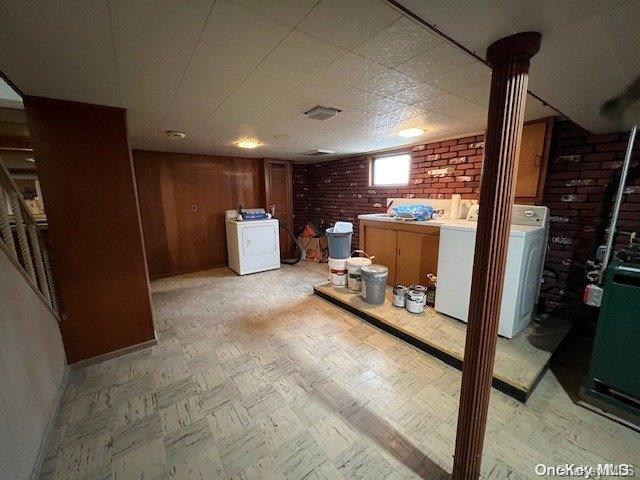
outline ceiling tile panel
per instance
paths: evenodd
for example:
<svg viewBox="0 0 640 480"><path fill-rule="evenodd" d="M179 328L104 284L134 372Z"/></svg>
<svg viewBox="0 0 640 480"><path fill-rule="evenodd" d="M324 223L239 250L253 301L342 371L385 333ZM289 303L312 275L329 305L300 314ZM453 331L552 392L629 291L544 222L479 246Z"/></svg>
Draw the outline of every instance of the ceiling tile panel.
<svg viewBox="0 0 640 480"><path fill-rule="evenodd" d="M392 24L355 48L354 52L388 66L393 67L414 57L442 42L443 40L421 25L408 18L402 17Z"/></svg>
<svg viewBox="0 0 640 480"><path fill-rule="evenodd" d="M243 122L280 98L308 79L311 75L293 69L265 61L217 108L198 131L209 129L214 126L221 126L230 127Z"/></svg>
<svg viewBox="0 0 640 480"><path fill-rule="evenodd" d="M1 41L0 69L27 94L86 102L121 106L121 101L117 86L116 68L107 5L103 2L38 2L19 0L2 1L0 9L0 37Z"/></svg>
<svg viewBox="0 0 640 480"><path fill-rule="evenodd" d="M198 1L177 4L167 1L157 3L123 0L111 0L109 5L113 27L113 44L115 48L118 72L118 78L123 100L128 109L136 115L152 119L154 128L162 129L162 119L168 111L211 7L211 1Z"/></svg>
<svg viewBox="0 0 640 480"><path fill-rule="evenodd" d="M386 69L385 71L365 80L357 85L361 89L382 95L392 95L397 92L418 85L419 81L409 76L391 69Z"/></svg>
<svg viewBox="0 0 640 480"><path fill-rule="evenodd" d="M237 4L242 5L252 10L274 19L295 27L314 6L319 0L271 0L267 1L263 0L231 0Z"/></svg>
<svg viewBox="0 0 640 480"><path fill-rule="evenodd" d="M628 84L620 65L607 44L595 19L592 18L551 32L544 39L544 56L534 57L531 67L531 77L539 76L556 85L561 85L560 90L569 97L573 97L575 104L597 116L600 105L593 104L593 96L603 99L608 99L622 92ZM567 49L576 57L570 62L565 61ZM554 64L554 68L548 67Z"/></svg>
<svg viewBox="0 0 640 480"><path fill-rule="evenodd" d="M635 1L624 4L619 4L617 8L607 11L597 18L597 21L600 26L605 38L607 44L611 47L618 62L629 82L637 79L640 75L640 31L640 2Z"/></svg>
<svg viewBox="0 0 640 480"><path fill-rule="evenodd" d="M226 97L230 95L240 82L252 72L261 63L259 58L233 51L214 44L210 44L200 41L196 49L170 108L165 124L165 129L180 130L189 130L201 124Z"/></svg>
<svg viewBox="0 0 640 480"><path fill-rule="evenodd" d="M378 75L384 74L389 69L373 61L353 53L348 53L319 72L318 75L324 78L345 84L345 85L354 86L367 81Z"/></svg>
<svg viewBox="0 0 640 480"><path fill-rule="evenodd" d="M400 71L417 79L423 81L427 81L453 71L459 68L470 64L475 61L472 57L448 43L442 43L407 61L395 68Z"/></svg>
<svg viewBox="0 0 640 480"><path fill-rule="evenodd" d="M291 32L292 27L283 23L274 20L247 8L225 0L217 0L214 6L201 39L208 43L214 43L246 54L263 58Z"/></svg>
<svg viewBox="0 0 640 480"><path fill-rule="evenodd" d="M310 73L315 73L321 70L328 65L347 53L347 50L341 48L324 41L316 37L309 35L295 29L277 46L269 56L267 60Z"/></svg>
<svg viewBox="0 0 640 480"><path fill-rule="evenodd" d="M399 13L384 2L373 0L323 0L311 11L299 25L298 29L321 38L336 45L350 50L385 28L400 17Z"/></svg>

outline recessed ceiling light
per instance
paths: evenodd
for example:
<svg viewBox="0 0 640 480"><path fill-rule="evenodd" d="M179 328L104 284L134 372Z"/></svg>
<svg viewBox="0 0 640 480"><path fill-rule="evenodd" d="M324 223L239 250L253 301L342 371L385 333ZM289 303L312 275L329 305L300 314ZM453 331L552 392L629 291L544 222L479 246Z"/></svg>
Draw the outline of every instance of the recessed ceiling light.
<svg viewBox="0 0 640 480"><path fill-rule="evenodd" d="M414 137L416 137L424 134L425 132L423 129L419 128L406 128L408 129L404 129L397 132L399 136L407 138Z"/></svg>
<svg viewBox="0 0 640 480"><path fill-rule="evenodd" d="M260 145L259 142L252 140L243 140L239 142L238 141L237 146L240 148L248 149L252 149L257 147Z"/></svg>
<svg viewBox="0 0 640 480"><path fill-rule="evenodd" d="M166 133L169 138L175 140L181 140L186 138L186 133L181 131L175 131L170 130L166 131Z"/></svg>

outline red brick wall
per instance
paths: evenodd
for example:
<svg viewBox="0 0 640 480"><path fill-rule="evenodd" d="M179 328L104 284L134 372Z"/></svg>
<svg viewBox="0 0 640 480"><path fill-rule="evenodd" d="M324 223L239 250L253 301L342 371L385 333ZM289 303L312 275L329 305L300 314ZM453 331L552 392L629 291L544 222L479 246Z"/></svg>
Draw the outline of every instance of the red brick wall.
<svg viewBox="0 0 640 480"><path fill-rule="evenodd" d="M580 299L584 283L585 261L593 256L595 247L603 241L603 229L607 227L612 207L628 134L622 133L594 136L568 120L560 119L555 125L552 139L547 180L543 204L551 208L551 223L546 267L559 272L558 287L544 294L551 308L568 308L577 313L588 314L589 310L581 305ZM467 198L477 198L483 151L483 135L432 143L412 148L411 184L403 188L373 188L369 186L368 156L358 156L308 165L295 164L293 173L294 221L296 231L300 230L308 220L322 219L329 224L339 220L353 221L356 226L354 245L358 245L357 230L357 214L385 211L387 197L416 197L447 198L456 192ZM636 230L640 221L640 176L637 165L638 147L634 153L636 160L632 167L620 216L620 230ZM448 168L450 172L440 175L429 175L430 170ZM624 243L629 238L619 235L618 244Z"/></svg>
<svg viewBox="0 0 640 480"><path fill-rule="evenodd" d="M297 232L309 220L323 218L328 224L339 220L352 221L357 227L357 215L364 213L386 212L386 199L392 197L415 197L448 198L454 193L459 193L465 198L477 198L483 150L483 136L479 135L418 146L411 151L412 163L410 186L399 188L369 187L369 161L366 155L307 165L296 164L293 169L294 215L294 225ZM434 171L445 169L449 172L433 175ZM356 230L354 245L358 244L358 235Z"/></svg>
<svg viewBox="0 0 640 480"><path fill-rule="evenodd" d="M580 299L585 283L585 262L594 256L595 248L606 241L605 231L608 227L617 189L629 133L618 133L603 135L592 135L572 122L566 120L557 122L552 139L548 177L542 203L551 209L549 244L546 266L559 272L559 287L546 295L551 307L562 306L586 315L590 309L582 305ZM617 245L622 246L630 240L623 232L638 230L640 219L640 174L637 163L639 150L636 146L619 217Z"/></svg>

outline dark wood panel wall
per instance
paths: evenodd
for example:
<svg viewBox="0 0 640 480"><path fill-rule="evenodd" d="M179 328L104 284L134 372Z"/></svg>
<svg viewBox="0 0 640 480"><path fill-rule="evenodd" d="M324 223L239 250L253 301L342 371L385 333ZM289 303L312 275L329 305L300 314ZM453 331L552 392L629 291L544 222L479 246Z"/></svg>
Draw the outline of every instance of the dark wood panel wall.
<svg viewBox="0 0 640 480"><path fill-rule="evenodd" d="M154 278L219 266L227 265L227 256L224 212L241 204L246 208L260 208L265 206L263 160L255 159L185 154L138 150L134 150L133 154L150 276Z"/></svg>
<svg viewBox="0 0 640 480"><path fill-rule="evenodd" d="M25 97L25 107L40 180L46 203L52 259L57 288L64 304L65 317L61 327L68 359L72 362L154 340L154 334L147 271L132 162L128 141L125 110L36 97Z"/></svg>

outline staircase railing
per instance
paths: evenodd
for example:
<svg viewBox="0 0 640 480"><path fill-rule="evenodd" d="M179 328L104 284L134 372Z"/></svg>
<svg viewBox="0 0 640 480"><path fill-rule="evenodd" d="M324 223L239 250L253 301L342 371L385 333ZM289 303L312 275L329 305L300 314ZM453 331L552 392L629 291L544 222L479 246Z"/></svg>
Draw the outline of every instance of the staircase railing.
<svg viewBox="0 0 640 480"><path fill-rule="evenodd" d="M55 289L54 280L49 256L46 241L38 229L38 225L25 202L4 164L0 160L0 246L23 275L29 284L45 303L56 317L60 321L60 307Z"/></svg>

